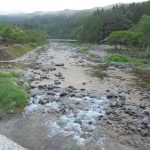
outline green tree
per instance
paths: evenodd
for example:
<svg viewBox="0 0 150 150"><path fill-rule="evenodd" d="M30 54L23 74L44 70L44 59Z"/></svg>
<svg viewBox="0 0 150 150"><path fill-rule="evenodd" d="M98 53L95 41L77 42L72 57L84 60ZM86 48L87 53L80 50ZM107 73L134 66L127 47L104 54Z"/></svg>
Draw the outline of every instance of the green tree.
<svg viewBox="0 0 150 150"><path fill-rule="evenodd" d="M147 50L150 49L150 16L144 15L143 15L140 20L137 26L137 30L143 32L142 42L144 47L147 47Z"/></svg>
<svg viewBox="0 0 150 150"><path fill-rule="evenodd" d="M140 46L141 44L141 42L143 34L142 32L128 31L117 31L113 32L109 35L107 39L110 44L112 44L116 45L117 48L117 45L129 47L130 46Z"/></svg>
<svg viewBox="0 0 150 150"><path fill-rule="evenodd" d="M98 42L100 37L99 36L99 32L100 20L99 16L89 16L86 21L85 21L80 34L80 40L86 42Z"/></svg>

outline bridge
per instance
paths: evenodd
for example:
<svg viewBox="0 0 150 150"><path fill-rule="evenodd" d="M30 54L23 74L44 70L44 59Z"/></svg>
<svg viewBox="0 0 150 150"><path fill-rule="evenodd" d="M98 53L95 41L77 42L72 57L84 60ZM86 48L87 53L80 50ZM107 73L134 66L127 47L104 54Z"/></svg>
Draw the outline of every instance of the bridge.
<svg viewBox="0 0 150 150"><path fill-rule="evenodd" d="M78 40L74 39L50 39L47 41L54 42L78 42Z"/></svg>

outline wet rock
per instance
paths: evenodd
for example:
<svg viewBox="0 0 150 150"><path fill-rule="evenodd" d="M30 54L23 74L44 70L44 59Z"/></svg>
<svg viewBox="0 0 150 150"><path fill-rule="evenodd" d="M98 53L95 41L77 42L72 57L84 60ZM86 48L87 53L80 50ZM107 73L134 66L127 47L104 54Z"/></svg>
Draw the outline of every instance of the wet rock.
<svg viewBox="0 0 150 150"><path fill-rule="evenodd" d="M55 66L64 66L64 63L62 62L57 62L56 61Z"/></svg>
<svg viewBox="0 0 150 150"><path fill-rule="evenodd" d="M76 93L75 96L77 98L83 98L83 95L80 93Z"/></svg>
<svg viewBox="0 0 150 150"><path fill-rule="evenodd" d="M37 86L41 89L46 89L47 87L47 85L45 84L40 84Z"/></svg>
<svg viewBox="0 0 150 150"><path fill-rule="evenodd" d="M31 100L29 104L31 105L32 103L35 104L39 104L39 100L37 99L33 99L32 102Z"/></svg>
<svg viewBox="0 0 150 150"><path fill-rule="evenodd" d="M147 105L142 104L140 104L140 108L144 108L145 110L146 106ZM142 100L143 100L143 99L142 98Z"/></svg>
<svg viewBox="0 0 150 150"><path fill-rule="evenodd" d="M84 133L83 133L81 137L85 139L87 139L93 135L90 133L86 133L88 132Z"/></svg>
<svg viewBox="0 0 150 150"><path fill-rule="evenodd" d="M75 93L71 93L70 96L71 97L75 97L76 94Z"/></svg>
<svg viewBox="0 0 150 150"><path fill-rule="evenodd" d="M143 122L145 125L149 125L150 123L150 116L146 116L143 118Z"/></svg>
<svg viewBox="0 0 150 150"><path fill-rule="evenodd" d="M60 93L60 97L63 97L67 95L68 93L64 91L65 92Z"/></svg>
<svg viewBox="0 0 150 150"><path fill-rule="evenodd" d="M49 91L48 90L47 95L55 96L56 95L55 92L51 91Z"/></svg>
<svg viewBox="0 0 150 150"><path fill-rule="evenodd" d="M108 97L106 98L110 99L117 98L119 96L111 94L106 96Z"/></svg>
<svg viewBox="0 0 150 150"><path fill-rule="evenodd" d="M87 132L93 132L94 128L93 130L92 126L84 124L81 125L82 131Z"/></svg>
<svg viewBox="0 0 150 150"><path fill-rule="evenodd" d="M114 112L113 111L111 108L107 108L106 113L108 115Z"/></svg>
<svg viewBox="0 0 150 150"><path fill-rule="evenodd" d="M44 100L41 100L40 99L39 104L44 105L50 102L49 101L48 99L42 99Z"/></svg>

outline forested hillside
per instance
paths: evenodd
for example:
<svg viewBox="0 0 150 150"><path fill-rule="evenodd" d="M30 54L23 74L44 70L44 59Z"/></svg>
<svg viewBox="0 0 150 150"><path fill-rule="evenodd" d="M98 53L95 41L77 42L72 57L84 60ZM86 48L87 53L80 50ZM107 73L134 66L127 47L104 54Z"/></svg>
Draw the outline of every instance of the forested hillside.
<svg viewBox="0 0 150 150"><path fill-rule="evenodd" d="M39 12L29 14L11 15L0 16L0 22L6 24L14 26L18 26L25 30L47 31L49 38L68 38L77 39L83 42L90 42L94 43L103 41L104 39L107 40L107 38L110 34L109 43L120 44L120 42L113 41L112 37L117 34L126 34L126 36L136 36L132 40L133 42L128 43L128 41L124 40L126 42L121 42L121 44L132 45L136 46L143 45L148 45L149 40L149 29L150 23L149 25L150 7L150 0L145 2L139 3L126 4L121 4L115 5L106 9L99 8L95 9L79 11L73 11L69 10L61 11L56 13L49 12L45 13ZM129 31L127 32L122 32L114 33L114 31ZM145 43L141 43L144 39Z"/></svg>
<svg viewBox="0 0 150 150"><path fill-rule="evenodd" d="M95 11L92 15L87 18L82 27L80 37L81 40L87 42L98 42L106 38L112 31L129 30L137 30L135 29L140 20L143 15L150 15L150 1L146 1L148 2L138 3L134 3L127 5L121 4L123 5L117 6L117 5L112 8L112 9L104 11L103 9ZM146 20L148 21L148 16Z"/></svg>

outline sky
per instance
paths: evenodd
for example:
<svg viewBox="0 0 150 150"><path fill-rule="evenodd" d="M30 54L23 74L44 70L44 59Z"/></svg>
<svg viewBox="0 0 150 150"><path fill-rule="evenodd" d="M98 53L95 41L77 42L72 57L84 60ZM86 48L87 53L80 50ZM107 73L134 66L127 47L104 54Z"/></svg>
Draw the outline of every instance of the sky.
<svg viewBox="0 0 150 150"><path fill-rule="evenodd" d="M0 0L0 12L3 13L9 13L26 12L43 11L57 11L67 9L79 10L84 9L88 9L96 7L101 7L113 4L120 3L126 3L137 2L141 2L145 0Z"/></svg>

